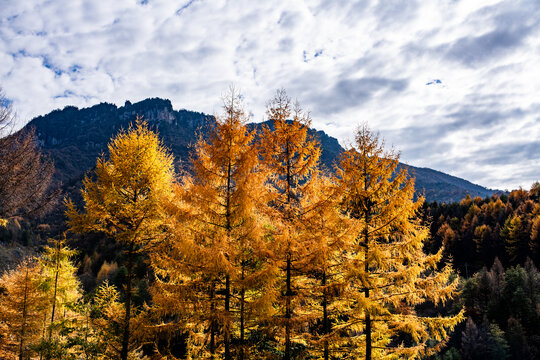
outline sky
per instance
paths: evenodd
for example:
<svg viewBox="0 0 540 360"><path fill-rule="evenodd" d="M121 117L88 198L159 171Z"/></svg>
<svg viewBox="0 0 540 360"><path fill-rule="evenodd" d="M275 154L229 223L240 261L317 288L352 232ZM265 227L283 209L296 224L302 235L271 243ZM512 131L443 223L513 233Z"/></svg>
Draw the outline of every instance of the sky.
<svg viewBox="0 0 540 360"><path fill-rule="evenodd" d="M365 122L384 139L386 145L400 151L402 162L445 172L493 189L529 188L534 181L540 180L540 0L519 1L471 0L396 1L294 0L280 1L226 0L124 0L106 1L84 0L0 0L0 85L22 124L37 116L68 105L83 107L105 102L123 105L126 99L134 102L150 97L170 98L174 108L220 114L221 96L232 83L241 91L253 121L265 121L265 105L280 87L311 113L313 127L335 137L345 146L352 145L355 128Z"/></svg>

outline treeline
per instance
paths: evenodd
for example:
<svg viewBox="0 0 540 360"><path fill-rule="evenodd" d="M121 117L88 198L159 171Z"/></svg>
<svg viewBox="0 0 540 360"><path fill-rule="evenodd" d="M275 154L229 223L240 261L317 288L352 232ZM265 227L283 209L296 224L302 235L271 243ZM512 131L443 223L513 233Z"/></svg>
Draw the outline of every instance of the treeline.
<svg viewBox="0 0 540 360"><path fill-rule="evenodd" d="M458 306L445 317L437 314L456 295L458 280L449 264L441 264L442 250L423 253L429 230L417 216L423 200L414 201L414 181L405 170L396 171L399 155L384 150L381 141L365 126L358 128L354 147L344 152L334 175L319 170L320 145L308 133L310 117L281 90L268 104L267 115L274 125L258 134L246 128L246 118L238 95L233 89L224 100L224 112L206 139L201 137L195 146L192 174L174 174L173 159L145 123L140 121L111 140L108 156L99 158L93 174L84 180L81 205L66 201L71 237L108 244L112 252L122 251L122 267L113 262L101 262L96 289L83 295L75 279L70 250L57 240L39 261L24 263L3 276L0 303L0 343L7 358L82 359L190 358L195 359L334 359L398 357L415 358L440 352L452 329L464 318ZM83 274L95 272L95 256L87 253L81 266ZM60 269L70 276L60 276Z"/></svg>
<svg viewBox="0 0 540 360"><path fill-rule="evenodd" d="M451 360L466 359L537 359L540 355L540 275L535 265L539 263L540 229L540 183L534 183L529 191L521 189L486 199L466 197L460 203L444 204L430 203L424 205L423 221L430 226L431 239L426 243L426 250L444 248L444 257L451 260L463 278L459 297L456 303L465 308L468 321L460 324L450 339L448 348L434 358Z"/></svg>
<svg viewBox="0 0 540 360"><path fill-rule="evenodd" d="M528 257L536 264L540 263L540 182L532 185L530 191L521 189L512 191L510 194L496 195L486 199L466 197L459 203L445 204L429 203L424 205L424 221L430 227L431 239L426 246L431 249L438 249L444 246L445 258L452 258L455 268L459 270L462 276L469 277L485 266L489 268L497 257L504 266L525 264Z"/></svg>

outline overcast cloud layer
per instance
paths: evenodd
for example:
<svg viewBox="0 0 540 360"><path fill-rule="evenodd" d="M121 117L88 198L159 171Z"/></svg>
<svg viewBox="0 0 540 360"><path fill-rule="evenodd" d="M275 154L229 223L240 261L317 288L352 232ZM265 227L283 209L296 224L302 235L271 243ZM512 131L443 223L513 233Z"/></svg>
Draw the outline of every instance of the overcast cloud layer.
<svg viewBox="0 0 540 360"><path fill-rule="evenodd" d="M122 105L125 100L137 101L149 97L170 98L174 107L213 113L220 112L220 96L232 82L244 92L247 109L252 112L254 121L263 121L265 103L277 88L283 87L312 113L314 127L325 131L347 145L356 126L364 120L401 153L403 162L443 171L492 188L511 189L520 186L527 188L540 177L540 1L471 1L351 1L339 0L238 1L202 0L168 1L0 0L0 84L23 122L65 105L88 106L104 101Z"/></svg>

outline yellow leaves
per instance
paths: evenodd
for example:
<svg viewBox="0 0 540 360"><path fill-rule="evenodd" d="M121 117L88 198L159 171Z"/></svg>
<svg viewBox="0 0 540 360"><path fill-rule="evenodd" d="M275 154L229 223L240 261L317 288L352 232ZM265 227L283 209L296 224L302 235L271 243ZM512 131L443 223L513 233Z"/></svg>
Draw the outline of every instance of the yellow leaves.
<svg viewBox="0 0 540 360"><path fill-rule="evenodd" d="M43 253L38 260L42 270L41 277L41 286L47 295L51 308L56 308L55 317L60 321L73 315L69 309L74 305L81 296L80 284L76 275L77 269L71 259L75 256L76 252L65 245L66 239L64 234L62 239L58 240L54 239L49 239L48 244L45 248Z"/></svg>
<svg viewBox="0 0 540 360"><path fill-rule="evenodd" d="M443 343L449 332L463 317L423 318L416 315L414 306L429 300L442 304L455 294L457 282L449 280L452 274L450 265L437 272L442 253L423 254L423 243L430 233L415 217L424 199L413 200L414 182L405 168L398 169L399 154L385 150L378 138L365 126L356 133L356 147L344 152L334 178L323 177L317 167L320 155L319 143L309 133L310 118L282 92L278 91L266 110L273 125L264 129L260 137L245 127L247 118L234 91L225 98L224 112L206 138L201 137L195 147L192 176L186 176L175 182L171 159L155 135L142 122L113 138L109 146L110 159L103 157L97 162L95 178L85 178L83 194L86 211L81 213L67 200L69 223L73 231L102 231L128 246L152 247L151 262L156 279L152 290L155 315L180 320L176 323L160 323L159 328L189 331L188 347L192 358L203 358L211 352L222 353L227 342L233 347L245 340L243 350L253 346L246 340L255 330L285 341L286 350L292 341L314 347L312 356L319 356L322 346L336 353L346 351L353 358L365 355L365 341L371 341L374 357L391 359L401 356L418 357L427 351L428 338ZM98 298L107 299L122 314L115 291L106 284L99 291ZM401 333L409 333L414 344L395 344ZM98 304L105 309L105 299Z"/></svg>
<svg viewBox="0 0 540 360"><path fill-rule="evenodd" d="M308 114L304 113L297 103L293 105L284 90L277 90L275 97L268 103L267 113L272 123L272 131L267 126L263 131L262 139L259 152L263 158L264 163L274 175L272 181L275 197L273 201L287 207L298 202L310 184L310 177L316 173L320 154L320 147L318 143L308 132L311 121ZM284 216L290 216L287 211L283 211Z"/></svg>
<svg viewBox="0 0 540 360"><path fill-rule="evenodd" d="M415 343L420 343L426 341L428 337L428 333L420 323L416 321L412 321L411 317L403 317L400 322L393 323L395 331L406 333L410 335Z"/></svg>
<svg viewBox="0 0 540 360"><path fill-rule="evenodd" d="M114 285L110 285L106 279L103 284L98 287L94 301L98 311L106 312L107 316L118 316L119 320L121 318L121 314L120 314L123 310L119 303L120 296L118 291Z"/></svg>
<svg viewBox="0 0 540 360"><path fill-rule="evenodd" d="M0 324L3 324L10 335L2 346L5 352L9 353L11 358L15 358L20 355L21 358L31 357L32 353L34 352L33 348L39 340L41 333L43 318L48 305L48 300L41 288L41 269L36 262L24 261L15 269L4 273L0 278L0 286L3 290L3 294L0 297Z"/></svg>
<svg viewBox="0 0 540 360"><path fill-rule="evenodd" d="M138 197L152 196L155 192L168 191L167 187L173 179L172 157L166 151L157 137L142 120L138 119L135 126L130 128L127 132L122 132L111 141L108 147L110 160L108 162L98 161L96 172L104 177L103 178L112 183L121 185L120 194L128 199ZM154 192L148 190L153 188Z"/></svg>
<svg viewBox="0 0 540 360"><path fill-rule="evenodd" d="M170 237L156 245L158 250L151 255L153 268L160 278L154 289L154 302L161 313L181 315L186 322L178 325L191 331L188 346L191 356L198 358L206 356L212 350L222 352L225 333L239 338L239 320L241 316L246 337L259 324L254 320L271 316L277 291L274 286L277 276L277 269L272 260L274 233L268 224L266 207L270 199L266 182L269 177L268 168L260 165L255 138L255 131L246 129L247 119L236 91L232 89L224 99L224 111L206 138L201 137L195 146L193 160L193 176L184 176L175 187L173 199L167 208ZM215 344L210 345L210 336L215 337ZM174 298L163 295L165 291Z"/></svg>
<svg viewBox="0 0 540 360"><path fill-rule="evenodd" d="M465 319L464 314L464 309L462 309L457 315L448 317L422 318L422 320L430 334L430 337L438 341L442 341L448 338L448 331L452 331L458 323L462 322Z"/></svg>
<svg viewBox="0 0 540 360"><path fill-rule="evenodd" d="M138 119L136 125L127 131L120 132L109 144L109 160L103 156L97 161L95 173L97 179L85 178L82 192L86 212L79 213L70 200L66 200L68 223L73 231L79 232L90 231L102 231L126 244L132 242L142 245L162 232L158 229L163 226L164 206L172 197L172 185L174 181L173 161L160 142L156 134L151 131L146 123Z"/></svg>
<svg viewBox="0 0 540 360"><path fill-rule="evenodd" d="M126 257L127 279L125 309L125 319L120 326L124 328L122 346L123 358L128 355L128 345L131 340L130 324L139 318L131 308L132 285L134 258L138 252L146 251L168 237L167 231L168 219L167 209L173 197L174 171L172 158L163 147L156 134L151 131L146 123L137 118L135 126L131 126L127 131L122 131L108 143L109 154L108 159L103 155L97 161L94 178L86 177L83 183L82 195L84 204L84 212L79 212L70 200L66 200L68 223L71 231L80 233L89 232L101 232L113 238L124 246ZM111 310L110 317L119 312L119 308ZM107 288L108 293L113 292Z"/></svg>
<svg viewBox="0 0 540 360"><path fill-rule="evenodd" d="M448 265L438 272L437 267L442 255L442 250L435 254L428 255L423 253L423 243L429 234L429 229L420 225L415 216L424 199L413 201L414 183L404 168L395 173L400 156L392 151L385 151L382 142L364 126L359 129L356 135L356 148L352 148L343 154L335 182L341 191L339 195L343 212L347 214L354 225L356 239L349 253L345 276L350 284L347 294L350 298L349 323L371 317L373 324L370 337L374 344L373 335L382 333L377 329L388 326L383 336L387 343L401 332L409 333L413 340L413 347L401 345L395 348L382 347L378 356L391 358L394 354L400 356L419 357L427 346L427 340L431 338L442 343L447 337L447 330L452 328L463 317L436 318L428 319L417 316L411 308L428 300L436 304L444 302L455 294L458 280L448 281L453 269ZM364 336L357 339L360 344ZM368 332L367 327L362 332Z"/></svg>

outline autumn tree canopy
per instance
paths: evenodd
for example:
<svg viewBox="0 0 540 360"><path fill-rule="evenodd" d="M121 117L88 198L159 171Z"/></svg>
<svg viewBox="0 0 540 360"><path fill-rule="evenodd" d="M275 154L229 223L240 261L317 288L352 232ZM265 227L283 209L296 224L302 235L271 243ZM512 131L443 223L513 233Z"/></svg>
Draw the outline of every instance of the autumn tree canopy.
<svg viewBox="0 0 540 360"><path fill-rule="evenodd" d="M40 288L40 267L34 261L25 260L18 267L3 274L0 278L0 288L4 289L4 293L0 299L0 332L4 326L5 334L0 333L0 358L16 358L20 360L26 359L36 354L36 347L40 340L43 326L43 314L47 306L47 299L45 294Z"/></svg>
<svg viewBox="0 0 540 360"><path fill-rule="evenodd" d="M75 274L77 270L72 260L76 252L67 246L65 236L60 239L49 239L49 245L45 247L44 252L38 260L41 267L41 288L48 302L45 312L45 320L43 326L45 330L41 343L43 358L47 359L51 359L59 357L67 346L68 341L59 329L64 328L64 323L69 322L76 317L74 310L74 306L80 298L81 294L79 282Z"/></svg>
<svg viewBox="0 0 540 360"><path fill-rule="evenodd" d="M174 179L173 160L163 146L155 133L151 131L145 122L138 119L135 125L112 139L108 147L109 153L108 159L103 155L96 163L95 178L85 177L82 193L84 204L84 212L79 212L71 201L67 201L68 224L73 232L101 232L122 244L127 258L127 284L125 294L125 313L121 354L121 359L126 360L130 349L130 321L132 314L132 285L135 255L151 248L153 242L159 242L166 234L164 226L166 217L164 206L171 198Z"/></svg>
<svg viewBox="0 0 540 360"><path fill-rule="evenodd" d="M159 277L157 285L163 291L177 291L177 303L169 302L169 313L174 313L176 309L190 310L198 306L185 306L187 289L191 297L190 302L199 304L199 312L193 312L186 324L191 332L190 353L194 356L214 356L221 353L225 359L231 359L234 353L239 359L249 358L251 345L246 341L258 318L272 305L268 300L267 283L273 274L267 260L268 244L264 237L263 227L266 187L267 171L260 165L255 140L255 131L246 128L247 117L244 112L238 92L232 87L224 98L223 115L217 117L215 126L206 138L201 137L195 147L193 162L193 177L185 178L181 188L177 188L176 209L172 220L174 237L163 247L163 254L157 255L153 261L154 267ZM205 326L197 327L197 322L201 322ZM192 299L196 292L199 299ZM159 300L166 300L158 295Z"/></svg>
<svg viewBox="0 0 540 360"><path fill-rule="evenodd" d="M303 341L303 336L297 331L307 326L309 320L302 308L303 297L306 293L306 273L308 265L306 256L310 239L303 226L307 212L312 206L313 198L307 195L316 184L320 151L320 143L308 132L311 121L309 114L303 111L298 103L293 103L284 89L277 91L274 97L267 105L267 113L272 128L265 128L261 135L260 155L264 164L272 174L268 182L273 194L268 205L274 243L272 256L276 265L280 270L277 281L278 287L276 301L277 312L273 319L278 335L284 339L284 359L291 359L293 341Z"/></svg>
<svg viewBox="0 0 540 360"><path fill-rule="evenodd" d="M392 151L385 151L383 142L365 125L359 128L355 136L355 146L344 153L337 173L336 182L342 191L341 200L342 209L356 224L357 230L354 243L346 252L348 259L345 276L350 285L344 298L350 303L346 320L338 327L347 332L348 338L343 340L349 356L369 359L396 356L415 358L432 353L448 336L448 332L464 317L460 314L448 317L422 317L416 313L415 306L430 301L436 304L442 304L456 294L457 279L451 280L452 269L449 263L439 271L438 264L443 251L427 255L423 251L423 243L429 234L428 228L421 225L417 217L417 212L424 199L414 200L414 181L404 168L396 172L399 155Z"/></svg>

